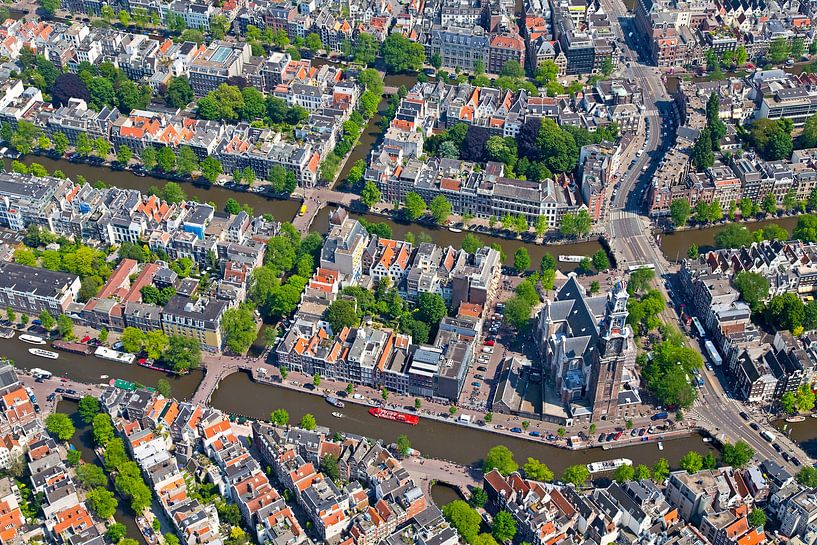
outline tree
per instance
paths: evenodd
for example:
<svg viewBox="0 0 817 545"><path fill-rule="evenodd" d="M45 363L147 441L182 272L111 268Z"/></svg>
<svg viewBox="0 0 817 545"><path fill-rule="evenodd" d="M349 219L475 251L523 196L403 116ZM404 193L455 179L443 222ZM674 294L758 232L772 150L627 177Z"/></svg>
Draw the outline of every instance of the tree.
<svg viewBox="0 0 817 545"><path fill-rule="evenodd" d="M529 321L533 305L522 297L514 296L506 302L504 316L505 321L510 325L518 330L522 330L526 329Z"/></svg>
<svg viewBox="0 0 817 545"><path fill-rule="evenodd" d="M700 132L699 136L694 145L691 155L692 160L696 170L702 171L714 165L714 155L712 149L712 137L709 127L704 127Z"/></svg>
<svg viewBox="0 0 817 545"><path fill-rule="evenodd" d="M57 10L60 6L59 0L38 0L39 5L42 10L48 17L52 17Z"/></svg>
<svg viewBox="0 0 817 545"><path fill-rule="evenodd" d="M159 394L167 398L170 398L172 394L172 387L167 379L162 378L157 381L156 390Z"/></svg>
<svg viewBox="0 0 817 545"><path fill-rule="evenodd" d="M805 308L802 302L796 294L789 292L773 297L769 302L766 308L766 314L767 318L777 329L792 330L802 326L805 316Z"/></svg>
<svg viewBox="0 0 817 545"><path fill-rule="evenodd" d="M86 501L93 512L101 519L106 520L112 517L118 506L118 502L112 492L102 487L97 487L90 491L86 496Z"/></svg>
<svg viewBox="0 0 817 545"><path fill-rule="evenodd" d="M547 465L533 458L529 457L523 467L526 476L530 479L543 482L549 482L553 480L554 474Z"/></svg>
<svg viewBox="0 0 817 545"><path fill-rule="evenodd" d="M765 526L767 519L767 517L765 512L762 508L756 507L752 509L747 518L750 527L755 528L761 528Z"/></svg>
<svg viewBox="0 0 817 545"><path fill-rule="evenodd" d="M670 470L668 461L664 458L660 458L653 467L653 479L656 483L663 484L669 476Z"/></svg>
<svg viewBox="0 0 817 545"><path fill-rule="evenodd" d="M320 385L321 381L321 376L319 372L315 372L313 376L313 384L317 389Z"/></svg>
<svg viewBox="0 0 817 545"><path fill-rule="evenodd" d="M499 542L507 542L512 541L517 531L516 519L507 510L500 510L493 519L492 528L492 536Z"/></svg>
<svg viewBox="0 0 817 545"><path fill-rule="evenodd" d="M106 447L115 436L115 434L111 418L106 413L98 413L92 420L92 434L96 445Z"/></svg>
<svg viewBox="0 0 817 545"><path fill-rule="evenodd" d="M214 183L223 172L222 166L220 162L212 156L207 156L200 164L200 170L205 179L210 183Z"/></svg>
<svg viewBox="0 0 817 545"><path fill-rule="evenodd" d="M634 480L640 481L645 479L649 479L651 475L650 468L643 464L639 464L639 465L635 467L633 476Z"/></svg>
<svg viewBox="0 0 817 545"><path fill-rule="evenodd" d="M486 456L483 466L483 472L487 473L495 469L501 474L505 476L509 475L517 470L518 466L513 458L513 454L508 448L503 445L497 445L489 450Z"/></svg>
<svg viewBox="0 0 817 545"><path fill-rule="evenodd" d="M725 464L737 468L743 468L753 457L755 452L746 442L739 440L734 444L724 443L722 451L722 459Z"/></svg>
<svg viewBox="0 0 817 545"><path fill-rule="evenodd" d="M796 226L792 233L792 238L806 242L817 242L817 216L810 214L805 215L801 215L798 219Z"/></svg>
<svg viewBox="0 0 817 545"><path fill-rule="evenodd" d="M327 310L326 316L333 332L338 333L347 327L351 328L357 325L358 319L354 302L347 299L338 299L331 303Z"/></svg>
<svg viewBox="0 0 817 545"><path fill-rule="evenodd" d="M120 338L120 341L124 350L134 354L139 353L144 345L145 341L145 332L135 327L126 327L123 332Z"/></svg>
<svg viewBox="0 0 817 545"><path fill-rule="evenodd" d="M733 281L735 287L739 292L743 300L755 311L759 310L762 303L768 296L770 287L769 281L762 275L758 273L747 271L741 271L735 277Z"/></svg>
<svg viewBox="0 0 817 545"><path fill-rule="evenodd" d="M479 238L471 233L467 233L464 237L461 243L461 248L468 253L473 253L477 251L483 245Z"/></svg>
<svg viewBox="0 0 817 545"><path fill-rule="evenodd" d="M225 344L229 350L236 354L244 354L252 344L257 336L257 330L253 307L250 304L244 303L237 307L231 308L225 311L222 319L222 326Z"/></svg>
<svg viewBox="0 0 817 545"><path fill-rule="evenodd" d="M815 394L808 385L802 383L798 388L795 394L795 406L799 412L809 412L814 408L815 400Z"/></svg>
<svg viewBox="0 0 817 545"><path fill-rule="evenodd" d="M76 468L76 475L79 482L85 489L90 489L107 484L107 478L102 469L95 464L83 463Z"/></svg>
<svg viewBox="0 0 817 545"><path fill-rule="evenodd" d="M675 226L682 226L686 224L691 212L691 207L687 199L681 199L680 198L672 200L670 207L670 216Z"/></svg>
<svg viewBox="0 0 817 545"><path fill-rule="evenodd" d="M288 412L284 409L275 409L270 415L270 420L272 424L283 427L287 425L289 421L289 417Z"/></svg>
<svg viewBox="0 0 817 545"><path fill-rule="evenodd" d="M785 393L781 397L780 402L781 406L785 412L792 415L797 413L795 394L790 391Z"/></svg>
<svg viewBox="0 0 817 545"><path fill-rule="evenodd" d="M410 71L419 71L425 62L425 50L422 44L411 40L402 34L397 32L389 34L383 44L382 49L383 59L389 73L396 73Z"/></svg>
<svg viewBox="0 0 817 545"><path fill-rule="evenodd" d="M806 465L799 470L795 477L796 481L800 484L812 488L817 487L817 468L811 467L813 466Z"/></svg>
<svg viewBox="0 0 817 545"><path fill-rule="evenodd" d="M374 183L370 181L366 181L365 185L361 191L361 196L360 200L363 205L367 208L371 208L375 204L380 201L381 195L380 191Z"/></svg>
<svg viewBox="0 0 817 545"><path fill-rule="evenodd" d="M70 143L68 139L63 132L55 132L52 138L54 150L61 156L65 153Z"/></svg>
<svg viewBox="0 0 817 545"><path fill-rule="evenodd" d="M789 57L791 49L786 38L784 36L779 38L775 38L771 43L767 55L769 61L774 64L778 64L786 61Z"/></svg>
<svg viewBox="0 0 817 545"><path fill-rule="evenodd" d="M691 259L695 259L698 258L699 254L699 248L697 244L693 243L692 243L688 249L687 252L687 257Z"/></svg>
<svg viewBox="0 0 817 545"><path fill-rule="evenodd" d="M74 338L73 327L73 322L71 318L64 314L60 314L57 318L56 322L57 326L57 330L60 336L66 339L70 339Z"/></svg>
<svg viewBox="0 0 817 545"><path fill-rule="evenodd" d="M482 521L481 515L463 500L456 500L444 506L442 510L445 519L453 526L466 542L470 543L477 537Z"/></svg>
<svg viewBox="0 0 817 545"><path fill-rule="evenodd" d="M133 156L131 149L124 145L120 145L117 149L117 161L125 166L129 163Z"/></svg>
<svg viewBox="0 0 817 545"><path fill-rule="evenodd" d="M166 532L163 537L166 543L166 545L179 545L179 539L176 535L171 532Z"/></svg>
<svg viewBox="0 0 817 545"><path fill-rule="evenodd" d="M635 469L629 464L623 464L618 467L614 472L613 478L616 482L621 483L628 482L634 479L635 473Z"/></svg>
<svg viewBox="0 0 817 545"><path fill-rule="evenodd" d="M429 209L434 220L438 224L443 224L452 213L452 205L444 195L436 195L429 205Z"/></svg>
<svg viewBox="0 0 817 545"><path fill-rule="evenodd" d="M360 32L357 37L353 53L353 57L355 62L366 65L374 63L378 54L380 45L377 39L372 35L366 32Z"/></svg>
<svg viewBox="0 0 817 545"><path fill-rule="evenodd" d="M397 451L401 457L405 458L410 454L411 450L411 444L409 439L406 435L402 434L398 436L396 441Z"/></svg>
<svg viewBox="0 0 817 545"><path fill-rule="evenodd" d="M179 109L184 108L194 99L194 93L186 77L174 77L171 80L167 88L165 99L168 105Z"/></svg>
<svg viewBox="0 0 817 545"><path fill-rule="evenodd" d="M119 523L114 523L109 525L105 533L106 537L113 543L118 543L124 538L127 533L127 528L123 524Z"/></svg>
<svg viewBox="0 0 817 545"><path fill-rule="evenodd" d="M752 235L745 226L738 224L729 224L715 235L715 243L718 248L740 248L746 246L750 246L754 240Z"/></svg>
<svg viewBox="0 0 817 545"><path fill-rule="evenodd" d="M169 339L168 349L163 353L161 360L166 364L178 371L184 371L197 368L201 362L200 346L197 340L178 335L171 335Z"/></svg>
<svg viewBox="0 0 817 545"><path fill-rule="evenodd" d="M312 431L316 428L317 424L314 416L310 413L306 413L301 419L299 423L299 427L308 431Z"/></svg>
<svg viewBox="0 0 817 545"><path fill-rule="evenodd" d="M47 330L51 330L55 324L55 320L51 314L46 310L42 310L38 316L38 320L39 319L43 328Z"/></svg>
<svg viewBox="0 0 817 545"><path fill-rule="evenodd" d="M145 169L150 170L155 169L157 162L157 154L155 149L151 146L146 146L144 150L140 154L140 158L143 165ZM79 142L79 135L77 139Z"/></svg>
<svg viewBox="0 0 817 545"><path fill-rule="evenodd" d="M521 273L528 270L531 262L529 254L526 247L521 247L514 253L514 266L517 271Z"/></svg>
<svg viewBox="0 0 817 545"><path fill-rule="evenodd" d="M694 474L702 468L703 462L701 455L695 451L690 451L685 455L684 455L680 461L679 466L690 474Z"/></svg>
<svg viewBox="0 0 817 545"><path fill-rule="evenodd" d="M590 473L586 466L582 464L568 466L564 471L562 478L563 481L567 483L572 484L577 487L581 487L587 480L590 476Z"/></svg>
<svg viewBox="0 0 817 545"><path fill-rule="evenodd" d="M74 426L69 416L63 413L53 413L46 418L45 423L46 430L61 441L67 441L71 439L75 432Z"/></svg>
<svg viewBox="0 0 817 545"><path fill-rule="evenodd" d="M418 318L428 324L438 324L447 313L447 308L443 299L438 293L424 292L419 295L417 302L417 310Z"/></svg>
<svg viewBox="0 0 817 545"><path fill-rule="evenodd" d="M93 396L83 396L78 403L78 411L81 418L86 424L90 424L96 415L100 413L101 407L99 400Z"/></svg>
<svg viewBox="0 0 817 545"><path fill-rule="evenodd" d="M181 146L176 162L176 168L178 173L184 175L188 175L199 168L198 158L194 151L188 146Z"/></svg>
<svg viewBox="0 0 817 545"><path fill-rule="evenodd" d="M587 210L583 209L576 213L563 214L560 227L560 233L566 237L577 237L586 236L589 232L592 225L592 221Z"/></svg>
<svg viewBox="0 0 817 545"><path fill-rule="evenodd" d="M223 38L229 30L230 23L226 16L222 15L216 15L211 18L210 23L210 33L213 38L219 40Z"/></svg>
<svg viewBox="0 0 817 545"><path fill-rule="evenodd" d="M415 192L410 192L406 194L404 201L403 213L409 221L415 221L421 217L425 213L426 207L425 201Z"/></svg>
<svg viewBox="0 0 817 545"><path fill-rule="evenodd" d="M155 360L160 358L169 345L169 340L166 334L160 330L152 330L145 333L144 348L148 357Z"/></svg>
<svg viewBox="0 0 817 545"><path fill-rule="evenodd" d="M488 500L488 496L484 489L480 487L474 487L471 491L471 495L468 501L471 507L478 508L482 508L486 504Z"/></svg>
<svg viewBox="0 0 817 545"><path fill-rule="evenodd" d="M593 266L598 270L604 270L609 268L610 264L609 259L606 253L603 249L600 249L593 255L592 260Z"/></svg>
<svg viewBox="0 0 817 545"><path fill-rule="evenodd" d="M173 151L168 147L165 146L160 148L157 154L157 163L160 169L165 172L170 172L174 171L175 167L176 157Z"/></svg>

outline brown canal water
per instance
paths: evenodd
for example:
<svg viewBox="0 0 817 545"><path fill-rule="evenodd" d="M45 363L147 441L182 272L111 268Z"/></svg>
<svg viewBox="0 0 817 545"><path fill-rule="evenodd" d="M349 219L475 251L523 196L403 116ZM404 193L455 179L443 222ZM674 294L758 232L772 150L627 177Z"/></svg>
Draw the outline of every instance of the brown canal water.
<svg viewBox="0 0 817 545"><path fill-rule="evenodd" d="M75 427L75 434L70 443L81 452L81 458L84 463L90 463L102 467L93 450L94 446L91 426L83 421L79 415L77 402L62 399L57 405L56 410L70 416ZM127 529L126 537L136 539L141 545L147 545L136 523L135 515L125 500L117 495L119 505L114 515L117 522L123 524ZM108 489L113 491L113 484L109 482Z"/></svg>
<svg viewBox="0 0 817 545"><path fill-rule="evenodd" d="M774 425L782 434L785 425L786 431L786 435L794 442L802 448L804 452L812 458L817 458L817 419L807 417L803 422L793 423L787 423L783 420L776 421Z"/></svg>
<svg viewBox="0 0 817 545"><path fill-rule="evenodd" d="M380 137L383 133L383 130L379 124L382 118L382 114L386 109L388 102L384 99L378 104L378 112L370 119L361 135L357 144L352 150L337 179L333 187L344 181L348 176L351 169L358 160L362 160L367 163L371 151L379 141Z"/></svg>
<svg viewBox="0 0 817 545"><path fill-rule="evenodd" d="M576 255L591 256L603 247L597 240L559 245L544 245L478 233L472 233L486 244L500 243L506 255L505 265L513 266L514 254L518 249L523 247L528 250L531 262L531 269L539 269L541 260L545 253L551 253L555 258L559 255ZM410 232L416 236L423 234L428 236L436 245L459 248L466 233L454 233L445 228L441 228L429 225L398 222L386 217L373 214L361 214L350 211L350 216L357 219L362 218L369 222L376 223L386 223L392 230L394 238L404 240L406 233ZM327 206L318 212L310 227L311 231L325 233L328 228L328 219L334 208ZM572 271L578 268L578 264L558 262L558 268L564 272Z"/></svg>
<svg viewBox="0 0 817 545"><path fill-rule="evenodd" d="M691 244L697 244L701 252L708 251L715 248L714 236L729 224L722 224L717 226L680 231L662 236L660 245L666 258L671 261L685 258ZM797 223L798 216L788 216L786 217L743 223L749 231L755 231L771 224L776 224L785 229L791 234Z"/></svg>
<svg viewBox="0 0 817 545"><path fill-rule="evenodd" d="M226 377L213 394L211 405L224 411L257 419L267 419L273 410L282 408L288 411L291 422L298 422L305 413L314 414L319 425L326 426L333 430L358 434L392 443L402 434L408 435L413 447L424 456L452 461L464 465L480 464L486 452L500 443L511 449L520 465L529 457L537 458L548 465L559 475L567 466L623 457L631 459L636 464L643 463L651 466L660 458L666 458L673 467L677 466L682 456L692 449L704 454L713 449L698 435L664 441L664 450L660 451L655 443L605 450L598 448L576 451L568 451L545 444L511 436L500 435L478 429L422 418L419 426L409 426L372 417L365 406L348 403L343 410L344 416L341 420L331 416L331 412L336 410L321 397L304 392L253 382L247 373L241 372Z"/></svg>
<svg viewBox="0 0 817 545"><path fill-rule="evenodd" d="M431 488L430 492L432 499L436 505L440 508L456 500L464 499L457 489L445 483L435 483Z"/></svg>
<svg viewBox="0 0 817 545"><path fill-rule="evenodd" d="M118 363L94 357L59 351L59 358L55 360L33 356L27 351L31 346L15 338L9 339L0 339L0 356L11 359L16 367L28 370L35 368L45 369L58 377L64 377L76 381L92 384L108 383L112 379L119 378L154 388L159 378L166 378L172 386L172 395L179 400L189 399L203 378L203 371L195 371L183 376L164 373L132 364ZM100 377L107 374L105 379Z"/></svg>
<svg viewBox="0 0 817 545"><path fill-rule="evenodd" d="M179 182L190 199L195 197L200 202L212 202L221 210L230 197L244 204L251 206L256 214L271 213L278 221L292 221L301 205L301 201L293 199L277 199L256 193L235 191L218 185L197 184L190 182ZM130 189L135 189L145 192L152 186L163 187L169 180L148 176L140 177L129 171L119 171L103 166L96 166L83 163L74 163L64 160L56 160L42 156L28 155L21 160L26 164L39 163L50 173L59 169L75 182L79 174L90 183L100 180L109 186ZM5 168L10 169L11 160L5 159Z"/></svg>

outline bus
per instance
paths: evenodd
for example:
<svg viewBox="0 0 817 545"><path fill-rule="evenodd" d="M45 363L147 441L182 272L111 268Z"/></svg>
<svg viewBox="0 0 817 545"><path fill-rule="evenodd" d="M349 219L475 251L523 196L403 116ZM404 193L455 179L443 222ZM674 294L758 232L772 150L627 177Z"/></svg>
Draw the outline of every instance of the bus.
<svg viewBox="0 0 817 545"><path fill-rule="evenodd" d="M692 323L696 331L701 339L705 339L706 337L706 332L702 325L697 317L693 317L692 319Z"/></svg>
<svg viewBox="0 0 817 545"><path fill-rule="evenodd" d="M637 270L644 269L656 270L655 269L655 265L653 264L636 264L634 265L630 265L628 268L628 272L633 272Z"/></svg>
<svg viewBox="0 0 817 545"><path fill-rule="evenodd" d="M709 357L712 362L716 367L722 365L722 359L714 345L710 340L706 340L704 344Z"/></svg>

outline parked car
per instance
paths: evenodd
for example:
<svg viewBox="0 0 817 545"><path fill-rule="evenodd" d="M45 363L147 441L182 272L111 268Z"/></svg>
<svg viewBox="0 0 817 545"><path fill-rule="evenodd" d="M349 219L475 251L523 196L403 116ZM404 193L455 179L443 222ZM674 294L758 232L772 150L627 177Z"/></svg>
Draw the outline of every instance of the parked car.
<svg viewBox="0 0 817 545"><path fill-rule="evenodd" d="M748 421L749 420L749 416L746 412L742 411L739 414L743 419Z"/></svg>
<svg viewBox="0 0 817 545"><path fill-rule="evenodd" d="M477 388L481 387L481 383L476 381L474 382L472 382L471 385Z"/></svg>
<svg viewBox="0 0 817 545"><path fill-rule="evenodd" d="M521 433L522 431L522 429L518 427L512 427L510 431L514 433Z"/></svg>
<svg viewBox="0 0 817 545"><path fill-rule="evenodd" d="M760 430L760 428L758 424L754 422L752 422L751 424L750 422L750 426L753 430L758 431Z"/></svg>

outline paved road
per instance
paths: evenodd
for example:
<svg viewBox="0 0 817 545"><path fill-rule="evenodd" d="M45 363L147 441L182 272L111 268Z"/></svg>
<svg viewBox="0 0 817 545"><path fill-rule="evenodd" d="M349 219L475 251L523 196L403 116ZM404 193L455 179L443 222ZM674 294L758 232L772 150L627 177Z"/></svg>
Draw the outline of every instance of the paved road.
<svg viewBox="0 0 817 545"><path fill-rule="evenodd" d="M664 257L651 234L649 220L643 215L642 197L667 144L662 141L662 121L671 118L672 107L658 72L655 68L646 66L638 62L636 54L628 46L623 45L624 54L632 59L628 74L642 91L646 116L650 121L650 135L646 142L644 154L636 160L634 167L622 175L620 190L612 206L610 229L612 242L622 269L633 264L653 264L659 279L659 288L669 302L674 300L662 279L675 271ZM689 413L699 424L723 440L733 442L741 438L756 450L758 459L772 459L790 470L796 471L796 467L783 459L740 415L745 406L726 395L719 378L714 372L703 370L705 380L699 398ZM621 25L633 24L621 0L603 0L605 11L620 24L614 25L619 41L625 41ZM787 439L779 440L780 445L801 460L808 460L808 456ZM678 323L675 309L671 303L661 315L666 323ZM686 338L688 345L700 351L700 346ZM627 169L629 162L622 162L621 169ZM671 136L674 129L670 126L667 132ZM646 164L647 171L641 171Z"/></svg>

